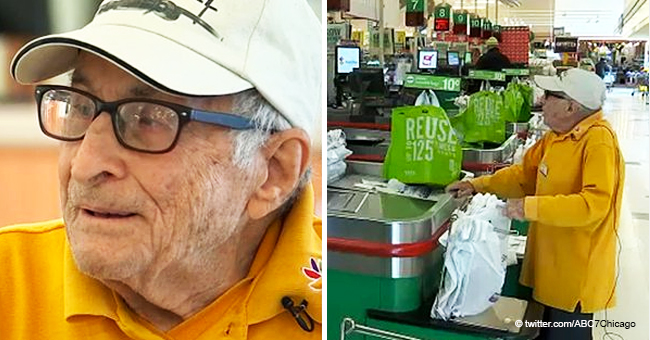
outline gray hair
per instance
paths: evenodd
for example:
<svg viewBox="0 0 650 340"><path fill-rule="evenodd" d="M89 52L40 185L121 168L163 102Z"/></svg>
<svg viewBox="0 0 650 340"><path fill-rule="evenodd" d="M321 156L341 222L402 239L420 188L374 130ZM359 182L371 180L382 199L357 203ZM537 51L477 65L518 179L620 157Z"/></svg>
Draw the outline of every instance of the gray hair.
<svg viewBox="0 0 650 340"><path fill-rule="evenodd" d="M291 128L290 123L265 99L261 96L257 90L251 89L235 94L233 104L232 113L249 118L253 121L256 128L242 131L232 130L234 140L233 161L240 169L245 169L252 166L252 156L268 139L272 132L277 131L282 131Z"/></svg>
<svg viewBox="0 0 650 340"><path fill-rule="evenodd" d="M589 116L599 111L601 109L594 110L590 109L578 102L574 100L571 101L577 106L577 112L580 116L585 117Z"/></svg>
<svg viewBox="0 0 650 340"><path fill-rule="evenodd" d="M250 118L253 122L256 128L248 130L231 130L234 142L233 153L233 163L240 169L249 169L252 165L253 156L258 149L264 145L273 132L286 130L292 127L290 123L284 118L278 110L274 107L255 89L251 89L235 94L234 97L232 112L235 114ZM307 170L300 179L296 188L287 201L280 210L283 215L293 204L298 195L304 186L308 183L311 176L311 170L308 166Z"/></svg>

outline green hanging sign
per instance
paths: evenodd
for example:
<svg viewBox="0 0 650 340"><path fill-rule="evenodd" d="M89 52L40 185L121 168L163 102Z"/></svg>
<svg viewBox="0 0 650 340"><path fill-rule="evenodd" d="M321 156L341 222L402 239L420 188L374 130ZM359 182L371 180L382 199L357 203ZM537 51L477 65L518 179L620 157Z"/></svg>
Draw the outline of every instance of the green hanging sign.
<svg viewBox="0 0 650 340"><path fill-rule="evenodd" d="M424 12L424 5L426 0L407 0L406 12Z"/></svg>
<svg viewBox="0 0 650 340"><path fill-rule="evenodd" d="M451 6L445 2L434 7L434 30L439 32L444 31L449 31L451 26L450 24L452 15Z"/></svg>
<svg viewBox="0 0 650 340"><path fill-rule="evenodd" d="M450 5L446 3L441 3L443 4L436 5L434 9L434 18L445 18L450 19L451 17L451 7Z"/></svg>
<svg viewBox="0 0 650 340"><path fill-rule="evenodd" d="M488 19L483 19L482 25L482 29L485 31L491 31L492 29L492 24L490 20Z"/></svg>
<svg viewBox="0 0 650 340"><path fill-rule="evenodd" d="M404 83L404 87L406 88L429 89L441 91L460 92L461 77L452 77L438 76L419 74L406 74Z"/></svg>
<svg viewBox="0 0 650 340"><path fill-rule="evenodd" d="M481 28L482 26L481 18L479 17L472 17L470 20L470 27L475 28Z"/></svg>
<svg viewBox="0 0 650 340"><path fill-rule="evenodd" d="M453 20L454 24L462 24L467 25L468 23L468 14L465 12L455 12L453 16Z"/></svg>

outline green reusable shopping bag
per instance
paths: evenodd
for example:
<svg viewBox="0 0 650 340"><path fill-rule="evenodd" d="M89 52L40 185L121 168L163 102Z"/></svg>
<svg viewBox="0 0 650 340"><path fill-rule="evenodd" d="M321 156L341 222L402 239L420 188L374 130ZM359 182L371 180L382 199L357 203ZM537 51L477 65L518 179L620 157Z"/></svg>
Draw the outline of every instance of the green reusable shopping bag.
<svg viewBox="0 0 650 340"><path fill-rule="evenodd" d="M533 100L533 87L523 84L517 84L517 87L522 95L523 101L521 109L519 113L517 121L522 123L530 121L531 116L531 111Z"/></svg>
<svg viewBox="0 0 650 340"><path fill-rule="evenodd" d="M512 123L518 122L519 116L522 109L522 105L524 104L524 100L522 92L520 91L519 84L510 83L507 88L502 94L503 98L503 105L504 121Z"/></svg>
<svg viewBox="0 0 650 340"><path fill-rule="evenodd" d="M463 114L464 120L464 143L470 143L489 142L499 144L505 141L505 128L506 124L502 96L496 93L488 91L482 91L471 95L468 106Z"/></svg>
<svg viewBox="0 0 650 340"><path fill-rule="evenodd" d="M391 128L391 142L383 166L383 174L386 179L393 178L408 184L423 184L445 186L459 178L462 164L462 148L445 112L442 108L434 106L409 106L392 109Z"/></svg>

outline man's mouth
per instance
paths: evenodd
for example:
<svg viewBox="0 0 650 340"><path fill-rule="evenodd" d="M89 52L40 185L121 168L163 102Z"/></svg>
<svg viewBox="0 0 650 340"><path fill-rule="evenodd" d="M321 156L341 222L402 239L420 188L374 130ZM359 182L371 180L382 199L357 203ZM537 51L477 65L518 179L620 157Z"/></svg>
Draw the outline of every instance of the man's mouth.
<svg viewBox="0 0 650 340"><path fill-rule="evenodd" d="M84 212L92 216L102 218L126 218L131 217L136 215L136 214L129 212L104 212L96 211L88 209L83 209Z"/></svg>

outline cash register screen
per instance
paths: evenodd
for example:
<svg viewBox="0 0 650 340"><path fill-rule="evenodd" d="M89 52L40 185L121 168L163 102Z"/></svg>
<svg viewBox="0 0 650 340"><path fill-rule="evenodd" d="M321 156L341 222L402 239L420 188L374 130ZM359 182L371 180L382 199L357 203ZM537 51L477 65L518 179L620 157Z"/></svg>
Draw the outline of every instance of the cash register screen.
<svg viewBox="0 0 650 340"><path fill-rule="evenodd" d="M418 54L418 68L421 69L436 69L437 67L438 53L437 51L428 50L420 50Z"/></svg>
<svg viewBox="0 0 650 340"><path fill-rule="evenodd" d="M354 69L360 67L360 56L361 52L359 47L349 46L336 46L336 74L347 74L351 73Z"/></svg>
<svg viewBox="0 0 650 340"><path fill-rule="evenodd" d="M460 62L459 53L457 52L453 52L449 51L448 53L447 51L447 61L449 66L459 66Z"/></svg>
<svg viewBox="0 0 650 340"><path fill-rule="evenodd" d="M465 64L472 64L472 53L470 52L466 52L465 55L465 61L464 59Z"/></svg>

